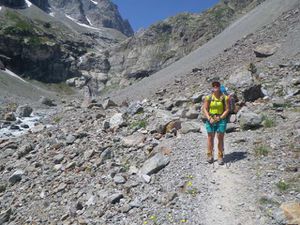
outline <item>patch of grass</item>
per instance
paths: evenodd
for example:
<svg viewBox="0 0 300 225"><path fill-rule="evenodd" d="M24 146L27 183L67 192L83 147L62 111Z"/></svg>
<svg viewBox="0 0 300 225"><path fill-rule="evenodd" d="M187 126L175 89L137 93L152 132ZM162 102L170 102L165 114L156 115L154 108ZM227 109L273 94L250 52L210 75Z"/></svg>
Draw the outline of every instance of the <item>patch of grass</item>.
<svg viewBox="0 0 300 225"><path fill-rule="evenodd" d="M265 128L268 128L276 126L276 123L274 118L269 117L265 115L263 115L263 121L262 123Z"/></svg>
<svg viewBox="0 0 300 225"><path fill-rule="evenodd" d="M147 124L147 122L144 118L144 120L135 121L131 123L130 127L131 129L135 129L146 128Z"/></svg>
<svg viewBox="0 0 300 225"><path fill-rule="evenodd" d="M290 185L287 183L286 183L283 179L279 181L276 185L279 190L279 191L283 192L289 189Z"/></svg>
<svg viewBox="0 0 300 225"><path fill-rule="evenodd" d="M248 71L249 71L253 74L257 72L257 69L254 63L251 62L248 66Z"/></svg>
<svg viewBox="0 0 300 225"><path fill-rule="evenodd" d="M10 25L4 28L4 33L7 34L32 34L33 32L33 27L31 23L26 20L27 19L20 17L22 16L17 13L12 11L6 11L6 12L5 16L7 17L9 21L13 22L13 25Z"/></svg>
<svg viewBox="0 0 300 225"><path fill-rule="evenodd" d="M45 86L49 87L47 88L55 92L62 93L62 94L71 95L75 93L75 91L69 86L64 82L60 83L58 83L48 84Z"/></svg>
<svg viewBox="0 0 300 225"><path fill-rule="evenodd" d="M61 121L62 117L57 116L53 118L53 120L55 123L59 123Z"/></svg>
<svg viewBox="0 0 300 225"><path fill-rule="evenodd" d="M263 156L267 156L269 153L269 148L265 146L261 145L262 146L259 146L254 149L255 155L255 156L259 157Z"/></svg>
<svg viewBox="0 0 300 225"><path fill-rule="evenodd" d="M262 205L270 205L268 204L273 205L279 206L280 204L277 202L269 198L265 197L261 197L259 200L259 204Z"/></svg>

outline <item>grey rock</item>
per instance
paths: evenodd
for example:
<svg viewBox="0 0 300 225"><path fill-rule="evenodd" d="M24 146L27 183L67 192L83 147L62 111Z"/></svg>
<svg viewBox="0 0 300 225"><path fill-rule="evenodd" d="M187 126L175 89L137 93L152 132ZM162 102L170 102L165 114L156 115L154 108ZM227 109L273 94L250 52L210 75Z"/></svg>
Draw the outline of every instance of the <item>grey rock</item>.
<svg viewBox="0 0 300 225"><path fill-rule="evenodd" d="M150 175L155 173L159 171L169 164L170 160L169 157L166 156L160 153L157 153L152 157L147 160L143 165L140 171L141 171L141 175L142 174Z"/></svg>
<svg viewBox="0 0 300 225"><path fill-rule="evenodd" d="M276 222L276 224L281 225L282 225L288 224L288 222L286 218L282 209L278 208L274 210L272 216L273 218Z"/></svg>
<svg viewBox="0 0 300 225"><path fill-rule="evenodd" d="M46 97L42 96L44 97L41 97L39 101L40 103L51 107L52 106L56 106L56 104L54 104L52 100L50 98Z"/></svg>
<svg viewBox="0 0 300 225"><path fill-rule="evenodd" d="M111 128L119 127L123 125L124 125L125 122L123 118L123 114L121 113L117 113L113 115L110 119L109 124Z"/></svg>
<svg viewBox="0 0 300 225"><path fill-rule="evenodd" d="M13 185L18 182L20 182L22 179L23 174L24 176L24 171L20 170L15 171L9 178L9 181L11 185Z"/></svg>
<svg viewBox="0 0 300 225"><path fill-rule="evenodd" d="M9 221L10 217L12 213L12 209L10 207L9 209L4 211L0 213L0 224L4 224Z"/></svg>
<svg viewBox="0 0 300 225"><path fill-rule="evenodd" d="M106 99L102 104L102 105L105 110L109 108L110 107L116 107L117 105L115 102L110 99Z"/></svg>
<svg viewBox="0 0 300 225"><path fill-rule="evenodd" d="M21 147L19 151L18 149L18 159L22 158L23 157L29 153L34 149L32 145L31 144L27 144L27 145Z"/></svg>
<svg viewBox="0 0 300 225"><path fill-rule="evenodd" d="M66 144L69 145L73 144L76 139L76 136L69 134L68 136L67 134L66 140Z"/></svg>
<svg viewBox="0 0 300 225"><path fill-rule="evenodd" d="M42 124L38 124L40 125L37 125L31 128L30 131L33 133L38 133L42 131L46 128L46 126Z"/></svg>
<svg viewBox="0 0 300 225"><path fill-rule="evenodd" d="M197 111L193 109L189 109L185 114L185 117L189 119L197 119L199 115L199 111Z"/></svg>
<svg viewBox="0 0 300 225"><path fill-rule="evenodd" d="M4 116L4 120L9 121L16 121L16 117L14 113L12 112L8 112L10 113L6 113Z"/></svg>
<svg viewBox="0 0 300 225"><path fill-rule="evenodd" d="M201 93L195 93L191 98L192 102L195 103L201 103L202 102L203 94Z"/></svg>
<svg viewBox="0 0 300 225"><path fill-rule="evenodd" d="M126 179L121 175L116 175L116 177L115 175L113 179L116 184L122 184L126 183Z"/></svg>
<svg viewBox="0 0 300 225"><path fill-rule="evenodd" d="M174 100L174 105L178 107L184 105L182 104L186 103L190 101L186 98L182 97Z"/></svg>
<svg viewBox="0 0 300 225"><path fill-rule="evenodd" d="M124 147L136 147L144 142L145 138L146 138L143 134L139 133L138 133L122 138L122 143Z"/></svg>
<svg viewBox="0 0 300 225"><path fill-rule="evenodd" d="M141 102L137 101L138 102L134 102L129 105L127 109L128 110L126 110L129 115L135 115L135 114L143 112L144 110L143 106Z"/></svg>
<svg viewBox="0 0 300 225"><path fill-rule="evenodd" d="M265 96L263 92L262 93L261 85L255 85L245 89L242 93L243 97L245 101L249 101L251 102L256 100L260 98L263 98Z"/></svg>
<svg viewBox="0 0 300 225"><path fill-rule="evenodd" d="M0 193L5 192L5 191L7 187L7 183L1 182L0 183Z"/></svg>
<svg viewBox="0 0 300 225"><path fill-rule="evenodd" d="M107 160L112 158L113 157L113 153L111 149L108 148L106 149L101 153L100 157L100 161L103 162Z"/></svg>
<svg viewBox="0 0 300 225"><path fill-rule="evenodd" d="M117 203L124 197L122 193L116 193L112 195L108 198L108 199L111 204L116 204Z"/></svg>
<svg viewBox="0 0 300 225"><path fill-rule="evenodd" d="M16 111L16 115L19 117L29 117L31 114L33 110L30 106L26 105L21 105L23 106L19 106Z"/></svg>
<svg viewBox="0 0 300 225"><path fill-rule="evenodd" d="M243 109L238 112L237 117L240 127L244 130L251 129L255 129L260 127L262 122L262 116L259 115L253 112L247 110L249 109L246 108L241 108Z"/></svg>
<svg viewBox="0 0 300 225"><path fill-rule="evenodd" d="M54 164L59 164L63 161L64 157L64 154L59 154L55 156L54 156L53 160Z"/></svg>
<svg viewBox="0 0 300 225"><path fill-rule="evenodd" d="M180 128L181 133L186 134L191 132L195 133L193 132L201 132L200 127L200 123L198 122L194 122L188 121L190 122L182 122L181 125L181 130Z"/></svg>
<svg viewBox="0 0 300 225"><path fill-rule="evenodd" d="M237 70L231 75L230 76L228 80L228 83L237 88L243 88L251 86L253 83L252 75L251 72L243 68Z"/></svg>
<svg viewBox="0 0 300 225"><path fill-rule="evenodd" d="M256 57L268 57L274 54L276 51L278 47L277 45L263 44L265 45L258 46L258 47L254 49L254 54L255 52Z"/></svg>

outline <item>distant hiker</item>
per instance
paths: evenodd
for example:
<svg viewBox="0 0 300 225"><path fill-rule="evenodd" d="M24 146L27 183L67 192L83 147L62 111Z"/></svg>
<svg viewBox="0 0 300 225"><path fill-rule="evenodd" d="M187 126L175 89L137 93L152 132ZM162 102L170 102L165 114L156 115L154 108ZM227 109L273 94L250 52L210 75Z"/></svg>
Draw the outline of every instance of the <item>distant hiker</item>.
<svg viewBox="0 0 300 225"><path fill-rule="evenodd" d="M224 158L224 135L226 130L227 120L227 116L229 112L229 97L220 91L221 85L219 81L213 81L212 84L213 89L212 90L212 94L205 97L205 100L203 110L207 120L206 120L205 124L208 135L208 139L207 162L212 164L214 161L213 153L214 145L214 141L215 133L217 133L218 145L218 162L220 166L224 164L223 156Z"/></svg>

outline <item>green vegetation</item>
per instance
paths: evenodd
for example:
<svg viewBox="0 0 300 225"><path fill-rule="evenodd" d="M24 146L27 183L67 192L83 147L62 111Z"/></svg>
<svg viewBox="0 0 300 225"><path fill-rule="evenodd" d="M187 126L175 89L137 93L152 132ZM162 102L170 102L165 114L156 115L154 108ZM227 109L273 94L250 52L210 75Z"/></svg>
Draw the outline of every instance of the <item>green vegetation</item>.
<svg viewBox="0 0 300 225"><path fill-rule="evenodd" d="M279 206L280 204L277 202L269 198L265 197L261 197L259 200L259 204L264 205L270 205L268 204L273 205Z"/></svg>
<svg viewBox="0 0 300 225"><path fill-rule="evenodd" d="M60 122L62 118L58 116L55 116L53 119L53 120L56 124Z"/></svg>
<svg viewBox="0 0 300 225"><path fill-rule="evenodd" d="M269 117L265 115L263 115L263 123L262 121L263 126L267 128L274 127L276 124L275 119Z"/></svg>
<svg viewBox="0 0 300 225"><path fill-rule="evenodd" d="M10 22L13 22L13 24L9 25L8 26L4 28L4 33L7 34L13 34L11 35L17 34L21 34L26 35L31 34L34 32L32 24L26 20L27 19L21 17L17 12L11 11L6 11L6 13L5 15Z"/></svg>
<svg viewBox="0 0 300 225"><path fill-rule="evenodd" d="M227 6L219 6L213 9L215 10L211 11L212 15L212 16L217 24L219 29L223 29L227 26L228 22L226 22L227 20L227 18L229 18L233 16L234 12L232 9Z"/></svg>
<svg viewBox="0 0 300 225"><path fill-rule="evenodd" d="M75 93L75 91L69 86L64 82L60 83L56 83L50 84L45 85L48 87L46 88L55 92L61 93L62 94L71 95Z"/></svg>
<svg viewBox="0 0 300 225"><path fill-rule="evenodd" d="M269 150L268 147L262 145L260 146L259 146L254 149L255 155L255 156L259 157L263 156L267 156L269 154Z"/></svg>
<svg viewBox="0 0 300 225"><path fill-rule="evenodd" d="M143 120L135 121L131 123L130 127L131 129L135 129L146 128L147 124L147 122L144 118Z"/></svg>
<svg viewBox="0 0 300 225"><path fill-rule="evenodd" d="M257 69L254 63L250 63L248 66L248 71L249 71L253 74L257 72Z"/></svg>
<svg viewBox="0 0 300 225"><path fill-rule="evenodd" d="M283 179L279 181L276 185L279 190L279 191L283 192L287 190L288 188L289 190L289 184L287 184Z"/></svg>

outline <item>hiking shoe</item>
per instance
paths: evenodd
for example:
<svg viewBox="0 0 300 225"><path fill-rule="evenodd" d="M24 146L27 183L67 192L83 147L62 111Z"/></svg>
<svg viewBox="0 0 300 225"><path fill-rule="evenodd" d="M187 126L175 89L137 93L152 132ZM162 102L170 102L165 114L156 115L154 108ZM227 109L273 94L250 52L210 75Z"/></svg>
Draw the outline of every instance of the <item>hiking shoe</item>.
<svg viewBox="0 0 300 225"><path fill-rule="evenodd" d="M212 164L214 161L212 152L207 152L207 162L210 164Z"/></svg>
<svg viewBox="0 0 300 225"><path fill-rule="evenodd" d="M223 157L224 159L223 152L223 151L218 151L218 164L220 165L224 165L224 160Z"/></svg>
<svg viewBox="0 0 300 225"><path fill-rule="evenodd" d="M224 161L223 158L219 158L218 161L219 166L220 165L224 165Z"/></svg>

